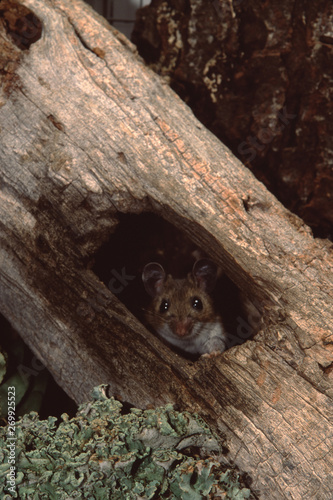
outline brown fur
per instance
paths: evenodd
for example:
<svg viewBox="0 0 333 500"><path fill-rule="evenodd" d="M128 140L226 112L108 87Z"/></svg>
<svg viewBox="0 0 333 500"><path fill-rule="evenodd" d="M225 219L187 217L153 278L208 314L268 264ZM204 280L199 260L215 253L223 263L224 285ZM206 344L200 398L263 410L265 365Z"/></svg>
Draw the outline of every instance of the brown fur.
<svg viewBox="0 0 333 500"><path fill-rule="evenodd" d="M194 322L198 321L205 322L214 321L215 317L212 301L208 294L195 285L193 278L190 274L187 279L179 280L173 279L170 274L165 281L162 292L153 298L149 311L147 311L147 321L151 324L154 329L158 330L161 326L167 322L171 326L173 322L180 321L184 321L188 319ZM194 310L192 306L192 301L194 297L198 297L203 302L203 307L201 311ZM159 311L162 300L168 300L170 305L168 311L162 313Z"/></svg>

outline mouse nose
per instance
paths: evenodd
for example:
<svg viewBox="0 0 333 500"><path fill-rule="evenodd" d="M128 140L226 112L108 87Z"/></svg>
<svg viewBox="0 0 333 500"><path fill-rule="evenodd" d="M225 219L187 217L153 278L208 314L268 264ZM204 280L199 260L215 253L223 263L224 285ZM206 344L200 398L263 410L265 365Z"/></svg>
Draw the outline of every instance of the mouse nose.
<svg viewBox="0 0 333 500"><path fill-rule="evenodd" d="M175 324L174 330L176 335L180 337L183 337L187 335L191 332L192 326L192 320L189 318L187 318L183 320L176 321Z"/></svg>

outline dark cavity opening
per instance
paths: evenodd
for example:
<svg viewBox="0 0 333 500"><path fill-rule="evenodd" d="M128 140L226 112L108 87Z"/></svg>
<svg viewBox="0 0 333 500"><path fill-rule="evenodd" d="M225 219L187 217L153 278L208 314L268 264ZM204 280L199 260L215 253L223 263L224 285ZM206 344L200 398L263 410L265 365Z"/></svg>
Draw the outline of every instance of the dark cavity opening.
<svg viewBox="0 0 333 500"><path fill-rule="evenodd" d="M1 2L0 11L0 18L5 28L7 33L17 47L22 50L26 50L30 48L30 46L41 38L42 30L42 24L38 17L35 16L34 13L24 6L19 3L12 0L6 0Z"/></svg>
<svg viewBox="0 0 333 500"><path fill-rule="evenodd" d="M144 213L139 215L125 214L118 214L119 224L116 230L96 254L93 269L99 278L147 328L151 330L145 319L144 311L148 306L151 299L144 287L142 280L142 272L145 265L150 262L159 262L163 267L167 274L171 274L174 278L185 278L192 269L195 261L201 258L210 258L204 251L195 244L180 230L156 214ZM218 279L212 294L216 312L222 317L224 326L228 334L227 348L240 344L251 338L258 328L259 320L253 313L253 309L249 312L243 304L238 288L222 271Z"/></svg>

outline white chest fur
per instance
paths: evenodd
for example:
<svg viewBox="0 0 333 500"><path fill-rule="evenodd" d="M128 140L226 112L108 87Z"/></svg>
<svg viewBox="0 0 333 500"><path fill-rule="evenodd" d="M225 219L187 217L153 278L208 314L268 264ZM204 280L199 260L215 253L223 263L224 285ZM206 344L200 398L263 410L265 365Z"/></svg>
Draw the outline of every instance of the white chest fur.
<svg viewBox="0 0 333 500"><path fill-rule="evenodd" d="M157 333L168 342L188 353L201 355L204 354L208 354L215 351L223 352L225 350L226 346L227 335L219 318L216 318L216 320L212 322L197 322L188 336L184 337L180 337L174 334L168 324L165 324L158 329Z"/></svg>

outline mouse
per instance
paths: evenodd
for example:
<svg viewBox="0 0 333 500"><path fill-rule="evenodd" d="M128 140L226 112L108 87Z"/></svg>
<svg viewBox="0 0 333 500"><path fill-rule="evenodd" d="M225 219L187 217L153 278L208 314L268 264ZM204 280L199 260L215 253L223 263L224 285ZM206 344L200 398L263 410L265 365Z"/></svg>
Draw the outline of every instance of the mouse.
<svg viewBox="0 0 333 500"><path fill-rule="evenodd" d="M167 275L162 265L156 262L151 262L145 265L142 274L142 279L145 289L152 299L145 313L146 321L159 337L163 339L168 344L178 349L183 353L207 357L211 357L223 352L226 347L227 335L220 316L215 311L211 294L217 279L218 269L214 262L206 258L195 261L192 270L185 279L174 279L171 274Z"/></svg>

